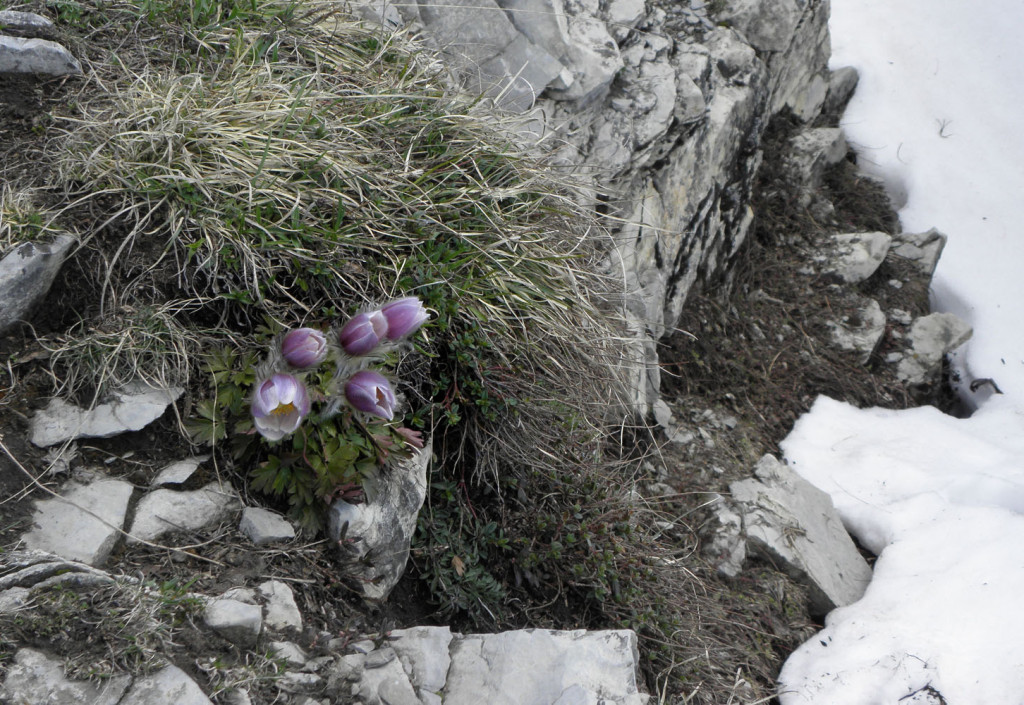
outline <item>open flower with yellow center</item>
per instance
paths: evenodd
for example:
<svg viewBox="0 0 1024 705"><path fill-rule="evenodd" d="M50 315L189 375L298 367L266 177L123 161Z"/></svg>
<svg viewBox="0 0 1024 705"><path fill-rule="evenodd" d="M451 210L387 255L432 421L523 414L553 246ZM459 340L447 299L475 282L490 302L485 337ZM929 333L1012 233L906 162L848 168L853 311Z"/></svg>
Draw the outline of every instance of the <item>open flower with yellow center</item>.
<svg viewBox="0 0 1024 705"><path fill-rule="evenodd" d="M251 410L257 431L268 440L277 441L294 432L310 410L310 400L308 392L304 384L291 374L277 373L258 384L253 399Z"/></svg>

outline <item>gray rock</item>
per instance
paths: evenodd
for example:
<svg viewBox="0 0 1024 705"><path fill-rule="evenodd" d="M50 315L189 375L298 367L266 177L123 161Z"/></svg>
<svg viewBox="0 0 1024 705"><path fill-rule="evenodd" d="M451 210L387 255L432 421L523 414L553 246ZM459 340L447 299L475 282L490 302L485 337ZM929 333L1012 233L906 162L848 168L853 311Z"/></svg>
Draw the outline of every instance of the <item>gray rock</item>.
<svg viewBox="0 0 1024 705"><path fill-rule="evenodd" d="M223 692L221 697L226 705L253 705L249 695L246 691L238 688Z"/></svg>
<svg viewBox="0 0 1024 705"><path fill-rule="evenodd" d="M240 531L248 537L258 546L290 540L295 537L295 530L291 523L277 513L259 507L246 507L243 511L239 527Z"/></svg>
<svg viewBox="0 0 1024 705"><path fill-rule="evenodd" d="M0 73L40 74L54 76L78 75L82 73L81 65L63 46L52 41L44 39L0 36Z"/></svg>
<svg viewBox="0 0 1024 705"><path fill-rule="evenodd" d="M803 17L802 3L797 0L730 0L718 15L719 21L724 21L742 32L752 47L760 52L782 52L790 47L797 26Z"/></svg>
<svg viewBox="0 0 1024 705"><path fill-rule="evenodd" d="M295 642L279 641L272 641L270 644L270 649L275 658L284 660L287 666L295 668L301 668L305 666L309 656Z"/></svg>
<svg viewBox="0 0 1024 705"><path fill-rule="evenodd" d="M262 609L257 605L248 604L237 600L220 598L212 600L207 604L204 613L204 621L207 626L232 643L244 648L252 648L256 643L262 628Z"/></svg>
<svg viewBox="0 0 1024 705"><path fill-rule="evenodd" d="M766 53L766 61L770 75L771 98L769 105L769 114L775 114L785 108L790 108L798 118L806 122L813 120L820 112L829 88L830 73L827 67L831 51L828 25L830 12L830 2L807 2L803 0L795 0L801 9L801 16L793 29L788 46L783 51ZM767 7L774 12L775 8L774 0L760 0L763 7ZM783 0L783 5L792 6L793 0Z"/></svg>
<svg viewBox="0 0 1024 705"><path fill-rule="evenodd" d="M554 703L599 702L605 705L644 705L650 696L639 693L636 686L637 653L635 633L627 630L606 632L527 630L481 635L453 635L447 627L419 627L392 631L387 645L369 653L344 656L330 669L327 693L336 699L371 704L384 703L407 705L460 705L464 703L502 705L525 703Z"/></svg>
<svg viewBox="0 0 1024 705"><path fill-rule="evenodd" d="M129 544L139 541L153 541L173 531L193 531L220 523L225 520L241 506L235 492L230 484L221 485L214 481L199 490L184 492L162 489L150 492L139 501L127 540Z"/></svg>
<svg viewBox="0 0 1024 705"><path fill-rule="evenodd" d="M565 67L545 50L531 43L526 37L518 36L498 54L480 65L478 70L470 74L469 90L494 97L497 105L506 110L523 113L532 108L538 95L555 79L561 77L563 83L573 81L572 76Z"/></svg>
<svg viewBox="0 0 1024 705"><path fill-rule="evenodd" d="M352 695L360 702L370 705L377 703L381 705L422 705L401 662L390 648L385 647L368 655L364 669L358 682L352 690ZM383 655L376 664L370 661L373 655Z"/></svg>
<svg viewBox="0 0 1024 705"><path fill-rule="evenodd" d="M803 130L791 139L785 162L787 171L802 188L801 204L807 206L811 200L811 194L819 189L823 183L825 171L830 166L842 161L848 149L845 137L840 128L814 128Z"/></svg>
<svg viewBox="0 0 1024 705"><path fill-rule="evenodd" d="M704 542L703 551L716 565L717 571L728 577L736 577L741 571L747 555L746 541L743 532L743 519L739 511L721 495L716 495L712 508L716 525L710 538Z"/></svg>
<svg viewBox="0 0 1024 705"><path fill-rule="evenodd" d="M886 318L877 301L868 298L866 305L862 307L856 316L841 322L829 322L833 342L841 349L859 353L860 364L867 364L885 333Z"/></svg>
<svg viewBox="0 0 1024 705"><path fill-rule="evenodd" d="M170 464L164 467L150 485L153 488L171 485L179 485L185 483L195 472L202 463L209 459L209 455L204 455L178 461Z"/></svg>
<svg viewBox="0 0 1024 705"><path fill-rule="evenodd" d="M750 83L750 76L759 66L755 50L748 44L734 30L721 28L716 30L710 35L705 43L716 61L716 66L723 77L741 85L746 85Z"/></svg>
<svg viewBox="0 0 1024 705"><path fill-rule="evenodd" d="M529 629L488 635L466 635L456 639L450 648L451 662L443 702L447 705L517 705L528 702L553 703L568 689L575 686L583 691L599 695L608 704L645 703L648 697L640 694L635 683L638 658L635 633L627 630L589 632L585 631L554 631Z"/></svg>
<svg viewBox="0 0 1024 705"><path fill-rule="evenodd" d="M390 634L390 644L399 658L411 684L422 701L426 702L432 696L439 699L445 684L451 661L448 649L453 637L449 627L415 627L403 630L392 630Z"/></svg>
<svg viewBox="0 0 1024 705"><path fill-rule="evenodd" d="M32 649L24 648L18 650L7 672L7 676L0 690L0 702L16 705L81 705L85 703L92 705L117 705L131 682L131 677L124 675L113 677L100 685L85 681L74 681L65 677L63 661L49 656L42 652Z"/></svg>
<svg viewBox="0 0 1024 705"><path fill-rule="evenodd" d="M288 671L275 681L275 685L279 690L289 693L297 693L310 692L318 689L322 687L323 679L316 674L295 672ZM384 702L380 705L386 705Z"/></svg>
<svg viewBox="0 0 1024 705"><path fill-rule="evenodd" d="M52 553L39 550L24 550L0 553L0 565L2 569L0 577L0 591L16 587L29 588L33 590L46 588L52 585L65 583L71 586L96 584L100 582L113 582L113 578L107 573L80 562L64 559ZM130 582L131 578L123 578Z"/></svg>
<svg viewBox="0 0 1024 705"><path fill-rule="evenodd" d="M374 601L384 600L403 575L408 558L410 543L415 530L419 511L426 497L426 470L431 458L430 445L419 450L412 457L380 470L365 483L368 501L357 506L337 499L329 510L329 535L332 541L339 542L339 549L350 573L356 578L365 598Z"/></svg>
<svg viewBox="0 0 1024 705"><path fill-rule="evenodd" d="M831 257L830 271L842 281L849 284L859 283L869 278L881 265L889 251L892 237L882 232L868 232L864 233L847 233L833 236L832 241L836 247L836 254Z"/></svg>
<svg viewBox="0 0 1024 705"><path fill-rule="evenodd" d="M13 587L0 592L0 615L14 613L19 611L24 608L28 600L31 591L23 587Z"/></svg>
<svg viewBox="0 0 1024 705"><path fill-rule="evenodd" d="M822 107L822 113L839 117L845 109L855 91L859 81L859 74L856 68L850 67L843 67L830 73L828 92Z"/></svg>
<svg viewBox="0 0 1024 705"><path fill-rule="evenodd" d="M657 399L652 405L652 411L657 424L664 429L669 429L673 422L673 412L666 402L662 399Z"/></svg>
<svg viewBox="0 0 1024 705"><path fill-rule="evenodd" d="M749 550L760 553L769 560L784 567L789 574L808 585L812 612L821 616L835 608L853 603L863 595L871 578L871 570L845 530L828 494L815 487L772 456L766 454L755 467L755 478L732 483L730 487L732 498L741 511Z"/></svg>
<svg viewBox="0 0 1024 705"><path fill-rule="evenodd" d="M298 632L302 630L302 617L294 598L292 590L286 583L275 580L263 582L258 587L258 591L265 600L264 613L264 625L271 629L284 632L290 630Z"/></svg>
<svg viewBox="0 0 1024 705"><path fill-rule="evenodd" d="M894 236L890 251L892 255L910 261L926 277L931 278L947 241L947 236L933 228L923 233L901 233Z"/></svg>
<svg viewBox="0 0 1024 705"><path fill-rule="evenodd" d="M99 479L86 484L71 481L65 485L59 498L37 501L33 520L33 527L22 537L26 548L44 551L93 566L100 566L105 563L120 537L133 489L132 485L121 480Z"/></svg>
<svg viewBox="0 0 1024 705"><path fill-rule="evenodd" d="M5 334L20 321L24 321L47 294L75 239L67 235L61 235L50 244L26 242L17 246L0 261L0 336ZM0 48L0 61L2 61L2 48Z"/></svg>
<svg viewBox="0 0 1024 705"><path fill-rule="evenodd" d="M617 74L624 66L617 44L602 21L585 14L569 18L567 34L567 53L562 63L571 70L574 80L572 85L562 90L550 90L549 95L556 100L575 101L580 108L604 98Z"/></svg>
<svg viewBox="0 0 1024 705"><path fill-rule="evenodd" d="M646 11L646 6L644 0L609 0L605 14L605 18L609 31L616 41L620 43L624 40L643 17Z"/></svg>
<svg viewBox="0 0 1024 705"><path fill-rule="evenodd" d="M113 400L89 410L74 406L59 398L53 398L46 407L36 413L31 422L31 441L37 446L46 447L74 439L90 437L109 437L141 429L161 416L170 404L177 400L183 392L182 388L156 389L140 383L131 385L115 394Z"/></svg>
<svg viewBox="0 0 1024 705"><path fill-rule="evenodd" d="M50 39L55 39L57 34L56 29L52 21L40 15L34 13L9 10L2 10L0 14L0 34L12 37L20 37Z"/></svg>
<svg viewBox="0 0 1024 705"><path fill-rule="evenodd" d="M897 376L910 386L926 384L933 381L940 372L943 357L969 340L973 332L970 326L953 314L949 313L934 313L914 321L906 338L911 345L897 365Z"/></svg>
<svg viewBox="0 0 1024 705"><path fill-rule="evenodd" d="M213 705L202 690L184 671L173 665L169 665L151 675L137 679L119 705Z"/></svg>

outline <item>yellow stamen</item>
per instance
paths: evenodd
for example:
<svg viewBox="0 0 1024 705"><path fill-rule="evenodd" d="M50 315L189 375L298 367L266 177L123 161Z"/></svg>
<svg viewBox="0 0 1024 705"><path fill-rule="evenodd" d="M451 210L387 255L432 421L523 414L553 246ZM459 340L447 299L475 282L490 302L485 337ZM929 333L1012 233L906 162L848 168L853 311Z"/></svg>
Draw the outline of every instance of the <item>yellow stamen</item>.
<svg viewBox="0 0 1024 705"><path fill-rule="evenodd" d="M289 414L296 410L296 407L291 403L285 403L279 405L269 413L273 415L284 415Z"/></svg>

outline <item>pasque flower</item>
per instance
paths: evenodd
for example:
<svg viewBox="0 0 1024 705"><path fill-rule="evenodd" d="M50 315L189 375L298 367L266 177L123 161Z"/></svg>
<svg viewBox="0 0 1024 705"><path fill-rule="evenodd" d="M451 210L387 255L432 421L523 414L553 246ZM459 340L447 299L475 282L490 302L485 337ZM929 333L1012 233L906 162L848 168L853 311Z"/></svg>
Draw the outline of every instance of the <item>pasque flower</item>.
<svg viewBox="0 0 1024 705"><path fill-rule="evenodd" d="M406 297L388 303L382 306L380 311L386 319L387 325L386 337L390 340L395 341L406 337L414 332L425 322L430 318L419 297Z"/></svg>
<svg viewBox="0 0 1024 705"><path fill-rule="evenodd" d="M341 330L338 337L343 349L349 354L355 356L367 355L375 349L386 336L388 329L388 320L381 311L374 311L355 315Z"/></svg>
<svg viewBox="0 0 1024 705"><path fill-rule="evenodd" d="M346 383L344 387L344 393L347 400L352 407L358 410L389 420L393 419L396 403L396 399L390 384L384 376L372 370L364 370L354 374Z"/></svg>
<svg viewBox="0 0 1024 705"><path fill-rule="evenodd" d="M256 429L262 436L272 441L280 440L296 430L303 419L310 412L310 400L308 392L303 383L294 376L286 373L276 373L259 383L256 388L251 408Z"/></svg>
<svg viewBox="0 0 1024 705"><path fill-rule="evenodd" d="M326 358L327 352L327 341L325 335L320 331L310 328L299 328L291 331L284 336L281 345L281 353L287 363L293 367L300 368L308 368L316 366Z"/></svg>

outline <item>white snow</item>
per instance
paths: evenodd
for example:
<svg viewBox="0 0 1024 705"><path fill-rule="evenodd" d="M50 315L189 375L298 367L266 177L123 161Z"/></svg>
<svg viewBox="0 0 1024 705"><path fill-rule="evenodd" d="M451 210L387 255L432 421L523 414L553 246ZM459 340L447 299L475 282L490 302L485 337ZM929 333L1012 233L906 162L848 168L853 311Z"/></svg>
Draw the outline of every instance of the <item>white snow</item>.
<svg viewBox="0 0 1024 705"><path fill-rule="evenodd" d="M833 69L851 64L861 72L861 84L841 123L866 169L882 177L900 204L903 229L918 233L934 226L950 237L934 280L935 309L954 312L974 326L974 338L956 354L967 401L979 408L969 419L954 419L928 407L906 411L862 410L821 397L782 444L786 460L803 476L830 494L850 532L878 556L872 582L861 601L828 614L825 629L790 656L779 677L782 705L1024 704L1024 522L1024 215L1018 204L1024 191L1024 131L1018 123L1024 104L1024 0L832 0ZM1005 395L971 394L965 384L976 378L993 378Z"/></svg>

